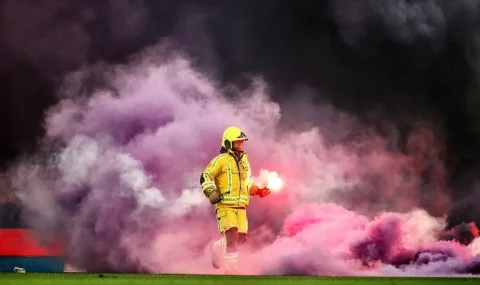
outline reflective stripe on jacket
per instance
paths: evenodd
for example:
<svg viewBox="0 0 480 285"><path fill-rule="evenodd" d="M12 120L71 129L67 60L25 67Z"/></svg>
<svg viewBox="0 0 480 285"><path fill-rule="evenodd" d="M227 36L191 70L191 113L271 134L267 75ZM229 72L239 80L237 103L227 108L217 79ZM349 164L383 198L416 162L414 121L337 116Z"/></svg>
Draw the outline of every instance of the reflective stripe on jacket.
<svg viewBox="0 0 480 285"><path fill-rule="evenodd" d="M222 201L216 204L216 208L220 207L239 206L248 206L250 198L250 188L255 184L251 179L251 170L247 155L245 152L239 160L232 152L225 152L213 158L202 173L200 181L203 190L207 189L208 187L215 186L219 189L223 196Z"/></svg>

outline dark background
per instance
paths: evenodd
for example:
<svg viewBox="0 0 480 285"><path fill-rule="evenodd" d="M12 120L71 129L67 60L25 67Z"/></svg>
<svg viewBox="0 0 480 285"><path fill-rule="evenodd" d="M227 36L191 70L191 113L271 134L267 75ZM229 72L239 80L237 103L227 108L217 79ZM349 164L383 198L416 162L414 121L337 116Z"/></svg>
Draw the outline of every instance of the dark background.
<svg viewBox="0 0 480 285"><path fill-rule="evenodd" d="M164 38L170 38L196 59L199 66L222 80L241 84L250 74L262 74L277 93L277 100L294 99L287 93L300 83L310 85L319 95L315 99L329 102L379 128L385 120L392 121L405 137L415 121L428 120L434 123L446 142L445 162L447 167L449 194L457 203L450 214L451 223L473 220L480 222L480 215L473 199L461 200L476 194L475 182L480 160L480 108L478 45L480 5L478 1L389 0L283 1L264 0L200 1L172 0L62 0L0 0L0 166L4 169L21 154L35 152L37 140L43 133L42 123L43 111L57 101L55 94L63 75L87 63L101 61L120 63L135 52Z"/></svg>

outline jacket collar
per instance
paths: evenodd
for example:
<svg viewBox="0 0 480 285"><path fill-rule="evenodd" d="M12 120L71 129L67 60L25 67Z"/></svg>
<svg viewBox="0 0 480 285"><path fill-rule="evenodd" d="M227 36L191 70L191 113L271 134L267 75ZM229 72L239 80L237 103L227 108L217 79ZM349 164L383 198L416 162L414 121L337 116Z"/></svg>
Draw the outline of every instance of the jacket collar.
<svg viewBox="0 0 480 285"><path fill-rule="evenodd" d="M247 152L243 151L239 153L227 149L222 146L221 150L220 148L220 153L225 154L223 153L228 153L238 159L241 159L245 153Z"/></svg>

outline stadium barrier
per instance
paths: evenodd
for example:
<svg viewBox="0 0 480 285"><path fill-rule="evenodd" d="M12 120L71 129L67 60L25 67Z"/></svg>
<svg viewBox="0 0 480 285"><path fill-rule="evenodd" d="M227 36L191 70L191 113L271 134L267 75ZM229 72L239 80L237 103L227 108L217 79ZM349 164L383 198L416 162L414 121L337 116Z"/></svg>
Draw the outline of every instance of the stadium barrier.
<svg viewBox="0 0 480 285"><path fill-rule="evenodd" d="M26 272L63 272L65 265L61 251L54 246L44 246L39 244L29 229L24 226L21 220L20 210L16 205L9 203L0 203L0 272L13 272L16 267L24 268Z"/></svg>

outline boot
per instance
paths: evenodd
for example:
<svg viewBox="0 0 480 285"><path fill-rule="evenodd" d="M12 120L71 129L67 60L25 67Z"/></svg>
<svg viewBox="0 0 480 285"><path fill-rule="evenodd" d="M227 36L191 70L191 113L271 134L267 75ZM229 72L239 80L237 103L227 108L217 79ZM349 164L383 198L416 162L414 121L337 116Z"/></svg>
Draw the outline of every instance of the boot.
<svg viewBox="0 0 480 285"><path fill-rule="evenodd" d="M224 266L225 271L224 271L226 275L234 275L238 274L238 270L237 266L238 260L238 252L229 252L231 253L226 253L224 256Z"/></svg>
<svg viewBox="0 0 480 285"><path fill-rule="evenodd" d="M211 245L212 262L212 266L216 269L218 269L222 267L222 262L224 258L225 244L224 238L221 239L216 241Z"/></svg>

